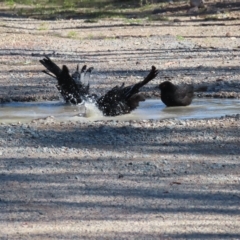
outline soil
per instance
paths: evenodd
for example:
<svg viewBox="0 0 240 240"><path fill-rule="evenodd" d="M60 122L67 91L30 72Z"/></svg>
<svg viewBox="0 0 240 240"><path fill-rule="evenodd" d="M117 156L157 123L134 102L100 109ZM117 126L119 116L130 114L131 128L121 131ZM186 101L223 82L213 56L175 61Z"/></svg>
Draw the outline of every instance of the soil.
<svg viewBox="0 0 240 240"><path fill-rule="evenodd" d="M59 122L51 117L35 120L28 123L0 123L0 211L0 239L240 239L240 176L240 111L233 115L207 119L180 120L176 119L131 121ZM46 54L60 65L65 64L73 71L78 63L93 66L95 70L92 77L92 91L102 94L115 85L135 83L144 77L154 64L159 70L159 76L142 90L148 98L159 98L160 94L156 87L161 81L168 80L178 84L191 83L196 87L203 85L207 87L205 92L196 93L196 97L240 98L240 21L236 11L233 18L207 22L202 18L190 15L166 22L153 22L145 21L134 23L118 19L100 20L96 23L87 23L83 20L66 20L44 21L27 18L0 18L0 57L1 77L0 97L2 103L10 101L38 101L59 99L55 80L41 72L44 68L39 62Z"/></svg>

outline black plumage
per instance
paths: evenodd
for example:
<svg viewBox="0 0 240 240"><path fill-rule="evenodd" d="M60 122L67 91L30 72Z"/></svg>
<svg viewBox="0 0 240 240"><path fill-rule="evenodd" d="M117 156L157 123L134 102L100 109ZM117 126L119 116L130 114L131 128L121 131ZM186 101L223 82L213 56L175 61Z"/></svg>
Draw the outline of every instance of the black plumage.
<svg viewBox="0 0 240 240"><path fill-rule="evenodd" d="M159 85L159 89L161 90L161 99L164 104L168 107L179 106L186 106L191 104L194 94L194 87L191 85L185 85L177 86L167 80Z"/></svg>
<svg viewBox="0 0 240 240"><path fill-rule="evenodd" d="M58 83L56 86L62 96L66 102L69 102L73 104L78 104L82 103L85 99L89 97L89 82L85 83L84 84L83 80L89 80L90 74L93 69L92 67L88 69L86 65L83 66L81 72L79 72L79 66L77 66L77 68L75 72L71 75L69 74L69 70L66 65L63 65L61 70L49 57L45 56L45 58L41 60L40 61L40 62L46 69L52 73L52 74L44 70L42 71L45 73L57 79Z"/></svg>
<svg viewBox="0 0 240 240"><path fill-rule="evenodd" d="M124 87L124 82L120 87L116 86L105 94L105 95L99 98L96 103L98 107L103 113L103 115L108 116L115 116L130 113L130 112L138 107L140 101L144 101L145 99L143 95L139 94L139 92L140 88L147 84L150 81L156 77L158 73L155 66L152 66L152 68L150 72L144 80L140 82L130 86L126 87Z"/></svg>
<svg viewBox="0 0 240 240"><path fill-rule="evenodd" d="M72 77L75 82L78 86L78 88L84 96L89 95L90 83L89 83L91 71L95 68L91 67L87 69L87 67L85 64L82 68L80 73L79 70L79 66L78 64L76 70L72 75Z"/></svg>
<svg viewBox="0 0 240 240"><path fill-rule="evenodd" d="M140 101L144 101L145 99L143 95L139 93L140 88L142 87L157 76L158 72L153 65L150 72L144 80L137 83L133 85L125 87L123 83L120 87L116 86L109 91L104 95L99 98L96 94L89 94L89 82L90 74L93 68L87 69L86 65L83 66L80 73L78 65L75 72L70 76L69 71L66 65L63 65L61 70L49 57L45 57L44 59L39 61L53 74L51 74L44 70L43 72L57 79L58 82L57 87L66 102L69 102L73 104L77 104L81 103L86 100L97 103L95 104L102 112L104 116L115 116L129 113L138 107ZM51 75L54 74L55 76Z"/></svg>

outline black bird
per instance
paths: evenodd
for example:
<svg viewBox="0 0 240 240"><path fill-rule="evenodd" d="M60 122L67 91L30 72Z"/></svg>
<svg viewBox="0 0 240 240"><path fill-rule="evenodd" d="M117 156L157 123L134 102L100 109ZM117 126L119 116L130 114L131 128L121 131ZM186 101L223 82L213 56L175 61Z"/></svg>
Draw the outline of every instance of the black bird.
<svg viewBox="0 0 240 240"><path fill-rule="evenodd" d="M150 72L144 80L131 86L125 87L123 83L120 87L116 86L109 91L103 96L99 97L95 94L89 94L89 83L85 83L84 80L88 80L91 72L93 68L87 69L85 65L83 67L80 74L78 65L76 71L70 77L69 71L66 65L63 65L61 70L50 58L46 56L43 60L39 60L49 71L55 75L55 77L51 74L44 70L43 72L57 79L58 82L57 87L66 102L69 102L73 104L78 104L86 100L93 102L95 102L97 106L102 112L104 116L115 116L129 113L138 107L140 101L145 101L144 95L139 94L139 89L156 77L158 73L155 66L153 66Z"/></svg>
<svg viewBox="0 0 240 240"><path fill-rule="evenodd" d="M164 104L168 107L179 106L186 106L191 104L194 94L194 87L191 85L189 85L177 86L167 80L159 85L159 89L161 90L161 99Z"/></svg>
<svg viewBox="0 0 240 240"><path fill-rule="evenodd" d="M88 69L86 65L85 64L82 68L80 73L78 64L75 72L70 77L69 70L66 65L63 65L61 70L49 57L45 56L45 58L41 60L40 61L41 64L46 67L46 69L50 71L53 74L51 74L45 70L43 70L43 72L57 79L58 83L56 86L59 91L66 102L69 102L73 104L79 104L81 103L89 97L89 83L88 81L91 73L93 69L92 67ZM87 80L87 83L84 82L84 80Z"/></svg>
<svg viewBox="0 0 240 240"><path fill-rule="evenodd" d="M130 113L130 112L138 107L140 101L145 101L144 95L138 94L141 87L142 87L157 76L158 72L155 66L152 66L152 68L150 72L145 78L143 81L127 87L124 87L124 82L120 87L116 86L105 94L105 95L99 98L96 103L98 107L103 113L103 115L108 116L115 116Z"/></svg>

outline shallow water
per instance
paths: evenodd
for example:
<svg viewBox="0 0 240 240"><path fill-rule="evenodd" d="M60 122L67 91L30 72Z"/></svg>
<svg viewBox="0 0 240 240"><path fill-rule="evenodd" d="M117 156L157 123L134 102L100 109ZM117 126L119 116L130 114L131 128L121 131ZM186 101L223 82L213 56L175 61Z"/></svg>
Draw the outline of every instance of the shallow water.
<svg viewBox="0 0 240 240"><path fill-rule="evenodd" d="M0 105L0 122L12 123L15 122L27 122L35 119L44 118L50 116L54 116L56 120L60 121L69 120L85 121L108 120L112 119L124 121L129 120L158 119L174 118L183 119L201 119L217 117L216 118L223 116L240 113L240 99L218 99L202 98L200 99L194 99L191 105L186 107L176 107L166 108L160 99L150 99L140 104L139 108L134 111L130 114L123 115L115 117L104 117L95 105L88 103L85 105L75 106L67 105L61 102L54 101L48 102L15 102L3 104Z"/></svg>
<svg viewBox="0 0 240 240"><path fill-rule="evenodd" d="M10 123L15 122L27 122L36 119L47 118L45 117L53 116L57 119L61 120L67 117L69 119L74 116L85 112L85 108L83 105L77 106L66 105L65 103L58 101L48 101L44 102L14 102L2 104L0 106L0 122Z"/></svg>

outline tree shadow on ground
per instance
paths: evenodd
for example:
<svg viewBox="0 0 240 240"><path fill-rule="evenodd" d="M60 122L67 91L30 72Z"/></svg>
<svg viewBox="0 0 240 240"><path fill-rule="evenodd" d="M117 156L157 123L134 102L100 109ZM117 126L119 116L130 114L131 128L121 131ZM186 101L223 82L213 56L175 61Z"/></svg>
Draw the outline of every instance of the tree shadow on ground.
<svg viewBox="0 0 240 240"><path fill-rule="evenodd" d="M223 48L205 48L193 45L186 41L185 43L177 42L173 36L163 36L157 39L162 41L174 40L171 48L158 47L154 48L150 51L141 46L133 50L129 50L121 49L117 51L107 51L90 52L86 50L82 50L76 53L57 52L53 49L44 53L40 50L10 49L5 49L0 51L0 55L7 58L2 62L6 65L11 64L10 70L2 70L2 78L8 79L8 84L2 84L0 91L1 102L16 101L22 101L55 100L59 99L59 94L55 86L57 82L52 78L41 72L44 68L39 62L46 54L53 59L60 67L65 63L72 73L75 69L77 63L84 64L95 67L95 62L98 66L99 60L107 66L105 69L95 69L92 75L91 88L93 92L98 91L101 95L111 88L124 82L128 85L129 79L135 77L144 78L150 69L151 65L155 65L160 71L159 76L142 90L148 92L154 96L154 92L160 92L155 87L161 82L165 80L171 80L181 84L183 78L191 78L191 83L199 85L199 82L208 87L207 92L203 92L205 96L210 96L221 97L221 92L235 92L236 94L228 97L233 97L239 93L239 83L238 79L240 71L238 66L227 64L215 67L199 65L182 67L181 61L208 62L211 64L218 59L217 61L228 62L230 58L238 58L240 50L229 51L229 49ZM131 62L135 65L130 69L121 69L117 68L111 69L110 61L125 62ZM24 68L20 67L18 61L16 66L12 65L10 57L19 56L24 63L28 57L30 65ZM106 78L112 78L112 82L106 86L105 81ZM32 69L32 64L40 67ZM231 76L230 81L227 79ZM133 84L136 80L129 84Z"/></svg>
<svg viewBox="0 0 240 240"><path fill-rule="evenodd" d="M179 124L176 128L169 127L166 119L166 126L154 128L155 120L150 120L152 127L143 128L140 126L136 126L130 120L130 124L122 127L114 127L114 120L91 123L93 122L83 123L80 118L80 122L72 126L71 123L63 125L57 130L48 125L43 129L35 130L37 137L34 137L30 132L22 130L21 126L14 126L14 132L19 132L25 138L25 142L31 146L35 146L48 147L54 150L66 146L69 148L67 152L71 153L71 148L78 150L85 149L89 149L89 151L94 151L107 150L115 152L114 150L116 146L124 152L127 151L126 146L130 147L132 151L137 153L143 147L146 154L175 154L179 153L184 154L185 152L195 154L205 155L206 151L209 156L217 156L233 154L240 154L240 149L235 149L239 142L239 135L237 126L235 126L228 128L228 136L227 140L221 137L225 135L225 130L224 126L211 128L207 127L190 127L182 129ZM182 134L186 134L195 138L195 142L190 142L183 139L181 141L177 140ZM99 142L99 138L103 135L107 138L104 142ZM148 136L147 138L138 138L139 135ZM12 138L10 134L8 138ZM18 147L13 145L12 147Z"/></svg>
<svg viewBox="0 0 240 240"><path fill-rule="evenodd" d="M195 15L211 15L232 12L238 12L240 8L240 4L238 2L232 1L217 3L211 1L207 3L205 8L199 10L192 13L189 12L190 6L189 4L183 1L178 2L178 1L173 2L165 1L151 1L151 3L147 1L146 4L141 5L139 1L125 1L127 2L118 1L108 2L108 4L99 1L86 4L87 3L79 3L73 7L67 9L61 4L57 7L42 6L35 9L27 7L23 7L17 10L7 9L2 9L1 17L17 17L22 16L48 20L65 19L83 19L88 20L95 19L120 17L129 19L134 18L144 18L148 17L153 20L167 20L168 17L177 17ZM219 20L214 16L209 18L206 16L205 20ZM222 20L236 19L233 17L222 18ZM158 15L164 15L161 17L155 17ZM137 12L136 9L140 9Z"/></svg>
<svg viewBox="0 0 240 240"><path fill-rule="evenodd" d="M24 233L31 237L56 238L69 238L69 236L76 236L81 239L85 236L81 229L86 229L90 230L86 237L96 237L96 232L89 229L89 225L98 227L107 224L110 228L103 233L103 237L130 236L148 237L155 238L166 234L170 237L177 238L191 237L202 239L206 236L210 239L226 237L239 237L240 235L234 230L235 222L227 223L231 228L226 227L226 220L239 217L239 195L235 193L238 188L238 183L228 183L223 186L212 179L217 178L221 179L223 173L218 169L211 173L213 178L209 177L209 173L205 167L199 170L193 166L193 173L184 173L181 181L181 175L165 174L163 165L157 167L159 172L156 176L156 168L149 169L148 160L137 162L120 158L115 161L111 158L105 157L101 160L94 158L73 158L69 155L66 159L44 158L40 157L36 158L1 158L0 163L5 169L0 175L0 183L1 187L0 200L1 213L0 221L13 228L11 232L1 232L11 238L19 237ZM212 232L204 233L196 230L204 228L200 220L208 221L208 226L217 222L217 228L222 229L220 234L214 225ZM141 226L125 231L122 227L129 228L129 223L137 223ZM25 228L35 229L40 225L44 232L23 230ZM111 223L122 226L119 230L114 230L109 224ZM78 227L74 235L73 229L69 228L70 224ZM56 226L63 226L64 231L55 231ZM181 233L170 233L174 229L181 229ZM169 225L167 231L160 227L165 224ZM235 164L236 177L240 166ZM231 163L226 169L225 174L232 168ZM204 175L208 181L200 182ZM157 230L151 231L151 227L158 226ZM17 233L13 231L18 228L23 229ZM133 167L141 164L140 168ZM176 223L176 214L179 218ZM195 232L191 231L194 226ZM227 230L226 234L221 232ZM181 225L184 224L184 231ZM186 164L182 162L177 164ZM174 184L178 180L178 184Z"/></svg>

